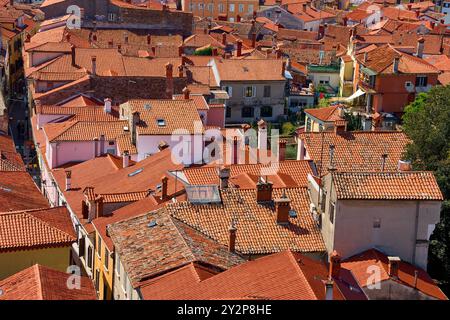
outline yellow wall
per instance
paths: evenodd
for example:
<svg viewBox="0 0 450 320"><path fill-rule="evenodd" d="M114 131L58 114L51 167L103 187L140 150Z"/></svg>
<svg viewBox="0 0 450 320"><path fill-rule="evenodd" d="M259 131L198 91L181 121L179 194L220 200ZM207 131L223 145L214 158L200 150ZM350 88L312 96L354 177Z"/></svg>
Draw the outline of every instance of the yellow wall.
<svg viewBox="0 0 450 320"><path fill-rule="evenodd" d="M51 248L32 250L28 250L9 252L0 252L0 279L3 279L29 267L37 263L61 271L66 272L70 262L70 247L62 247L58 248Z"/></svg>
<svg viewBox="0 0 450 320"><path fill-rule="evenodd" d="M105 245L103 239L101 239L100 234L96 231L96 242L94 258L94 278L99 274L99 279L94 279L95 281L99 281L98 285L99 299L109 300L112 299L113 278L114 272L114 267L113 258L109 251ZM108 255L108 263L107 268L105 265L105 251ZM106 284L106 293L105 290L105 282Z"/></svg>

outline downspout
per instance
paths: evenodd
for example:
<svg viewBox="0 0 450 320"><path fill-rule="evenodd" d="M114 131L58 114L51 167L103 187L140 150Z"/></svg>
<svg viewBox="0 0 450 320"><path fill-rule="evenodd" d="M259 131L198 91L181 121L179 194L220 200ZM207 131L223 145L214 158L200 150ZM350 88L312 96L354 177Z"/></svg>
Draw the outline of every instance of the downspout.
<svg viewBox="0 0 450 320"><path fill-rule="evenodd" d="M416 201L416 205L415 222L415 234L413 246L412 262L415 266L416 263L415 261L416 255L417 246L418 228L419 220L420 204L420 200Z"/></svg>

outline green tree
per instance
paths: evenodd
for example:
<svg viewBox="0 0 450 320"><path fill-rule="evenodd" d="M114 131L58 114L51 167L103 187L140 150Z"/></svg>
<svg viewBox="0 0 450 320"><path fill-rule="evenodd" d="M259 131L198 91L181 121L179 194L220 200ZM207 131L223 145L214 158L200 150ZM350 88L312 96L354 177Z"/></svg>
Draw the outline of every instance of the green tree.
<svg viewBox="0 0 450 320"><path fill-rule="evenodd" d="M445 198L441 211L441 219L430 240L428 271L432 277L440 281L442 289L450 295L450 86L434 87L428 94L420 93L415 100L405 108L405 113L403 117L403 123L404 131L413 142L407 146L406 156L412 161L415 170L430 170L434 173Z"/></svg>

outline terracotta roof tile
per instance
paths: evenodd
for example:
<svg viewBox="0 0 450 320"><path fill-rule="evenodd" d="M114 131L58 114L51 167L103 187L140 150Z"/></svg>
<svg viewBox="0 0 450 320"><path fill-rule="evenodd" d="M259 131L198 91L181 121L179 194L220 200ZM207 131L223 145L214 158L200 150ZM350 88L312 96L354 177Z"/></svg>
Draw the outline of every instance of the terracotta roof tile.
<svg viewBox="0 0 450 320"><path fill-rule="evenodd" d="M338 199L392 200L444 200L436 180L432 172L416 172L412 171L410 172L333 172L332 176L336 192Z"/></svg>
<svg viewBox="0 0 450 320"><path fill-rule="evenodd" d="M278 253L263 257L247 262L215 275L209 272L203 280L199 274L204 270L194 264L190 264L173 272L151 280L141 287L141 291L145 299L176 299L180 300L187 299L203 300L220 299L244 299L273 300L277 299L288 300L325 300L325 287L324 282L327 278L327 266L321 262L313 260L301 254L288 251ZM333 297L336 301L345 299L335 286Z"/></svg>
<svg viewBox="0 0 450 320"><path fill-rule="evenodd" d="M285 81L285 78L282 74L282 68L283 60L269 59L239 60L233 59L215 59L219 75L221 81Z"/></svg>
<svg viewBox="0 0 450 320"><path fill-rule="evenodd" d="M41 265L36 264L0 281L0 289L4 292L0 296L0 300L96 300L97 296L92 282L88 277L80 277L80 289L69 289L66 284L71 274L64 273Z"/></svg>
<svg viewBox="0 0 450 320"><path fill-rule="evenodd" d="M47 201L35 184L28 172L24 171L4 171L0 173L0 212L22 210L40 208L47 208L49 205Z"/></svg>
<svg viewBox="0 0 450 320"><path fill-rule="evenodd" d="M309 211L309 199L307 188L285 188L286 193L291 201L291 208L297 213L297 217L291 219L289 225L278 225L275 220L273 202L259 205L256 201L256 190L244 190L232 188L220 190L222 204L204 204L200 205L191 203L189 201L170 204L165 208L170 214L224 245L228 245L229 228L233 219L237 229L236 250L244 254L264 254L277 252L288 249L300 252L318 252L326 250L319 230ZM281 197L282 189L273 189L273 198Z"/></svg>
<svg viewBox="0 0 450 320"><path fill-rule="evenodd" d="M375 249L371 249L346 259L341 264L341 268L351 271L353 276L357 280L361 287L365 287L369 284L373 283L373 279L369 279L371 274L367 272L369 266L376 266L380 267L380 282L389 279L396 281L404 285L414 288L415 271L418 272L417 282L415 287L423 293L432 297L442 300L449 300L437 285L426 272L427 271L403 261L399 263L398 279L390 278L388 272L388 257L383 253Z"/></svg>
<svg viewBox="0 0 450 320"><path fill-rule="evenodd" d="M354 132L345 132L338 134L331 132L323 132L323 153L322 150L322 133L303 133L299 135L299 139L304 139L306 150L309 156L315 163L318 169L321 165L320 159L323 158L323 174L330 163L329 150L329 145L335 145L334 151L333 164L338 171L381 171L381 157L384 153L388 155L385 165L385 171L393 171L397 170L398 162L402 157L409 140L403 132L372 132L356 131Z"/></svg>
<svg viewBox="0 0 450 320"><path fill-rule="evenodd" d="M212 240L170 216L162 208L160 210L113 224L108 229L115 247L134 288L140 285L138 284L146 279L192 262L199 262L211 265L224 270L243 262L244 260L238 256L229 252L226 247L216 243ZM153 221L157 223L153 227L148 224Z"/></svg>
<svg viewBox="0 0 450 320"><path fill-rule="evenodd" d="M0 213L0 224L2 231L0 235L0 251L5 251L40 248L42 247L69 246L76 240L76 236L69 213L65 207L58 207L49 209L38 209L22 212Z"/></svg>
<svg viewBox="0 0 450 320"><path fill-rule="evenodd" d="M333 122L338 120L342 120L343 118L339 116L339 110L340 106L336 105L337 106L332 106L321 108L306 109L303 111L309 115L321 121L328 122Z"/></svg>

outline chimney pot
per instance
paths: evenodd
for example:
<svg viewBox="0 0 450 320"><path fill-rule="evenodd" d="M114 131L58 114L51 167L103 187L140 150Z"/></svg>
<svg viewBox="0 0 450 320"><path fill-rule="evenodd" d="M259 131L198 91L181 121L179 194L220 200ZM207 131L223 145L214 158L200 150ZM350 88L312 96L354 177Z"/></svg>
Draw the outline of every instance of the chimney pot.
<svg viewBox="0 0 450 320"><path fill-rule="evenodd" d="M256 48L256 34L254 31L252 34L252 48Z"/></svg>
<svg viewBox="0 0 450 320"><path fill-rule="evenodd" d="M222 34L222 43L225 47L227 44L226 37L227 35L224 31Z"/></svg>
<svg viewBox="0 0 450 320"><path fill-rule="evenodd" d="M76 66L76 61L75 57L76 59L75 46L73 45L71 45L71 54L72 66Z"/></svg>
<svg viewBox="0 0 450 320"><path fill-rule="evenodd" d="M111 108L112 100L110 98L106 98L105 100L104 98L104 111L107 113L111 113Z"/></svg>
<svg viewBox="0 0 450 320"><path fill-rule="evenodd" d="M65 191L69 191L71 188L71 172L72 174L71 170L67 170L65 171L66 179L66 186Z"/></svg>
<svg viewBox="0 0 450 320"><path fill-rule="evenodd" d="M340 274L341 268L341 257L335 250L331 253L330 257L329 272L329 279L338 279Z"/></svg>
<svg viewBox="0 0 450 320"><path fill-rule="evenodd" d="M279 224L288 224L289 222L289 212L291 208L290 206L291 200L286 196L285 191L284 189L282 197L274 200L275 206L276 222Z"/></svg>
<svg viewBox="0 0 450 320"><path fill-rule="evenodd" d="M147 36L147 45L150 45L151 43L151 36L149 33Z"/></svg>
<svg viewBox="0 0 450 320"><path fill-rule="evenodd" d="M416 52L416 56L420 58L424 57L423 56L424 46L425 39L422 37L421 36L418 40Z"/></svg>
<svg viewBox="0 0 450 320"><path fill-rule="evenodd" d="M237 229L233 223L232 223L229 229L229 251L231 252L235 252L235 248L236 238Z"/></svg>
<svg viewBox="0 0 450 320"><path fill-rule="evenodd" d="M123 153L123 168L127 168L129 165L130 156L129 155L129 151L127 150L126 149Z"/></svg>
<svg viewBox="0 0 450 320"><path fill-rule="evenodd" d="M96 209L96 218L101 217L104 215L103 209L103 204L104 198L100 196L99 196L95 199Z"/></svg>
<svg viewBox="0 0 450 320"><path fill-rule="evenodd" d="M258 203L261 202L267 202L272 201L272 197L273 185L271 182L265 181L267 182L262 181L261 177L259 181L256 185L256 199Z"/></svg>
<svg viewBox="0 0 450 320"><path fill-rule="evenodd" d="M220 188L223 189L224 189L228 188L228 184L230 175L230 169L223 166L219 169Z"/></svg>
<svg viewBox="0 0 450 320"><path fill-rule="evenodd" d="M161 195L161 200L163 200L167 198L168 194L168 178L165 176L164 175L161 179L162 184Z"/></svg>
<svg viewBox="0 0 450 320"><path fill-rule="evenodd" d="M96 73L96 56L92 56L91 58L92 66L92 75L94 75L95 77Z"/></svg>
<svg viewBox="0 0 450 320"><path fill-rule="evenodd" d="M389 256L388 259L389 262L388 267L388 275L393 278L398 278L398 271L401 259L399 257L395 256Z"/></svg>
<svg viewBox="0 0 450 320"><path fill-rule="evenodd" d="M190 91L186 86L182 91L185 100L189 100L190 98Z"/></svg>
<svg viewBox="0 0 450 320"><path fill-rule="evenodd" d="M284 139L280 139L279 142L279 160L280 162L285 160L286 152L286 147L287 141Z"/></svg>
<svg viewBox="0 0 450 320"><path fill-rule="evenodd" d="M238 39L240 40L237 40L237 51L236 56L239 57L242 55L242 40Z"/></svg>

